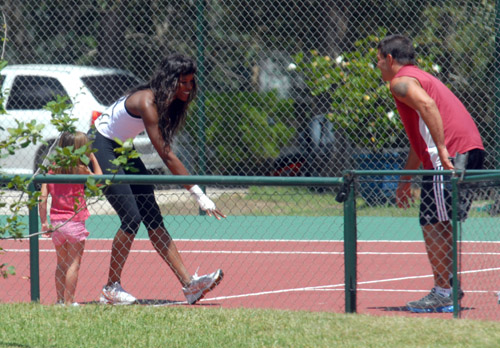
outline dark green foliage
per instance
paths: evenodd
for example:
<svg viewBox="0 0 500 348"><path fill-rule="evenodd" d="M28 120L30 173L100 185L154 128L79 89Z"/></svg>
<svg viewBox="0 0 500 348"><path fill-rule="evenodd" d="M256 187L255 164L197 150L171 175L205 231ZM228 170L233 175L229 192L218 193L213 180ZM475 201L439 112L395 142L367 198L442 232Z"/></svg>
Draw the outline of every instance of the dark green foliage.
<svg viewBox="0 0 500 348"><path fill-rule="evenodd" d="M404 146L405 136L402 124L398 116L394 101L389 89L388 84L382 81L379 71L376 67L377 44L384 35L383 30L379 36L371 35L355 43L356 50L343 53L337 57L321 56L317 51L313 51L307 56L303 53L296 55L297 69L306 76L307 82L314 96L324 94L329 95L332 111L327 115L337 129L343 129L353 142L363 148L377 151L393 147ZM419 58L419 66L426 70L432 70L432 63L427 59Z"/></svg>
<svg viewBox="0 0 500 348"><path fill-rule="evenodd" d="M275 92L266 93L246 92L229 92L207 95L205 106L206 118L206 145L213 153L213 157L209 158L212 168L213 174L237 174L239 169L245 172L245 168L253 168L260 165L264 165L266 161L277 157L282 147L288 145L295 133L295 129L292 125L295 117L293 100L287 99L280 99ZM189 118L186 129L196 140L199 127L196 109Z"/></svg>

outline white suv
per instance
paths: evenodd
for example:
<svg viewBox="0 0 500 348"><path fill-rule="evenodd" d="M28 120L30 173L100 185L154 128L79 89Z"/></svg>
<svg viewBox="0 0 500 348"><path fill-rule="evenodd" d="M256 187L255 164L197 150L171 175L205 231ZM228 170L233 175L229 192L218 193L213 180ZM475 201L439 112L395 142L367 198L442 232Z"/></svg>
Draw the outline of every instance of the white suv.
<svg viewBox="0 0 500 348"><path fill-rule="evenodd" d="M15 119L21 122L28 123L32 120L45 125L42 134L44 140L50 144L58 137L58 132L50 122L51 118L50 112L42 109L48 102L54 100L56 95L68 96L73 106L70 112L73 118L77 118L76 129L86 133L94 119L103 112L106 107L110 105L128 90L141 82L129 72L116 69L78 66L72 65L9 65L0 71L0 85L5 99L3 104L8 114L0 115L0 138L5 139L8 135L7 129L16 127ZM48 150L48 146L41 144L30 144L28 147L18 150L15 155L0 159L0 172L7 174L32 174L42 161ZM146 134L142 133L134 141L135 146L147 168L163 171L165 166L151 144Z"/></svg>

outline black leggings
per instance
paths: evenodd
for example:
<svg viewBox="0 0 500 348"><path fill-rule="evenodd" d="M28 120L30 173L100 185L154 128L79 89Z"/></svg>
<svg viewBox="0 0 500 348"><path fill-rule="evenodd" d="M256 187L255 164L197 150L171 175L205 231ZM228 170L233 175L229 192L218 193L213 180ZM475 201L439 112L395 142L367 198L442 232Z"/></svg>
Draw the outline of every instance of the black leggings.
<svg viewBox="0 0 500 348"><path fill-rule="evenodd" d="M108 201L115 210L120 218L121 224L120 228L125 232L131 234L136 234L140 226L140 223L143 222L148 231L162 227L165 229L161 212L154 195L154 185L148 185L118 184L113 184L105 188L104 193ZM97 131L93 130L89 137L90 139L94 139L93 148L97 149L95 155L104 174L112 174L110 170L116 170L118 167L111 163L117 156L113 150L121 145L113 141L104 137ZM117 174L148 174L147 169L140 158L129 159L129 163L139 171L137 172L131 172L119 168Z"/></svg>

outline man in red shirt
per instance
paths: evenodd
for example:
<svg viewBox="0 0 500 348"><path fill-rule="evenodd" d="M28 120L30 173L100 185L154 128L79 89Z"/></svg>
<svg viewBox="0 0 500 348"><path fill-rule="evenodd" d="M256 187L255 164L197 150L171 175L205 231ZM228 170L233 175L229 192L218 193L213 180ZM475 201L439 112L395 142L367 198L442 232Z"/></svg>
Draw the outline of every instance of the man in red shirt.
<svg viewBox="0 0 500 348"><path fill-rule="evenodd" d="M422 163L423 169L432 169L438 171L455 169L449 155L463 154L467 156L466 169L479 169L483 167L485 152L479 132L471 116L459 99L438 79L415 66L415 52L411 39L401 35L391 35L383 39L378 45L377 66L381 72L383 81L390 81L390 88L410 143L410 150L404 170L418 169ZM451 204L451 193L447 184L447 178L437 172L435 176L423 176L419 218L430 263L433 271L435 286L428 295L421 299L406 304L411 312L453 311L453 300L451 295L452 247ZM396 193L396 200L399 207L407 208L411 200L410 183L411 176L401 176ZM471 203L469 199L459 215L464 221ZM459 299L465 294L460 288Z"/></svg>

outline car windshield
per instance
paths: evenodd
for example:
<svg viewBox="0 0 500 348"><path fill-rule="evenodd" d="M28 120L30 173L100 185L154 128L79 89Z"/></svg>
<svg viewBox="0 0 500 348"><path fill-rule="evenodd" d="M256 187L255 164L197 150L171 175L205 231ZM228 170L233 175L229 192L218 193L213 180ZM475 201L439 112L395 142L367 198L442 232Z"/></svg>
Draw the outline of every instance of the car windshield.
<svg viewBox="0 0 500 348"><path fill-rule="evenodd" d="M115 73L117 74L99 75L82 77L82 80L87 88L88 88L99 103L105 106L109 106L119 98L127 91L141 83L138 79L131 75Z"/></svg>

